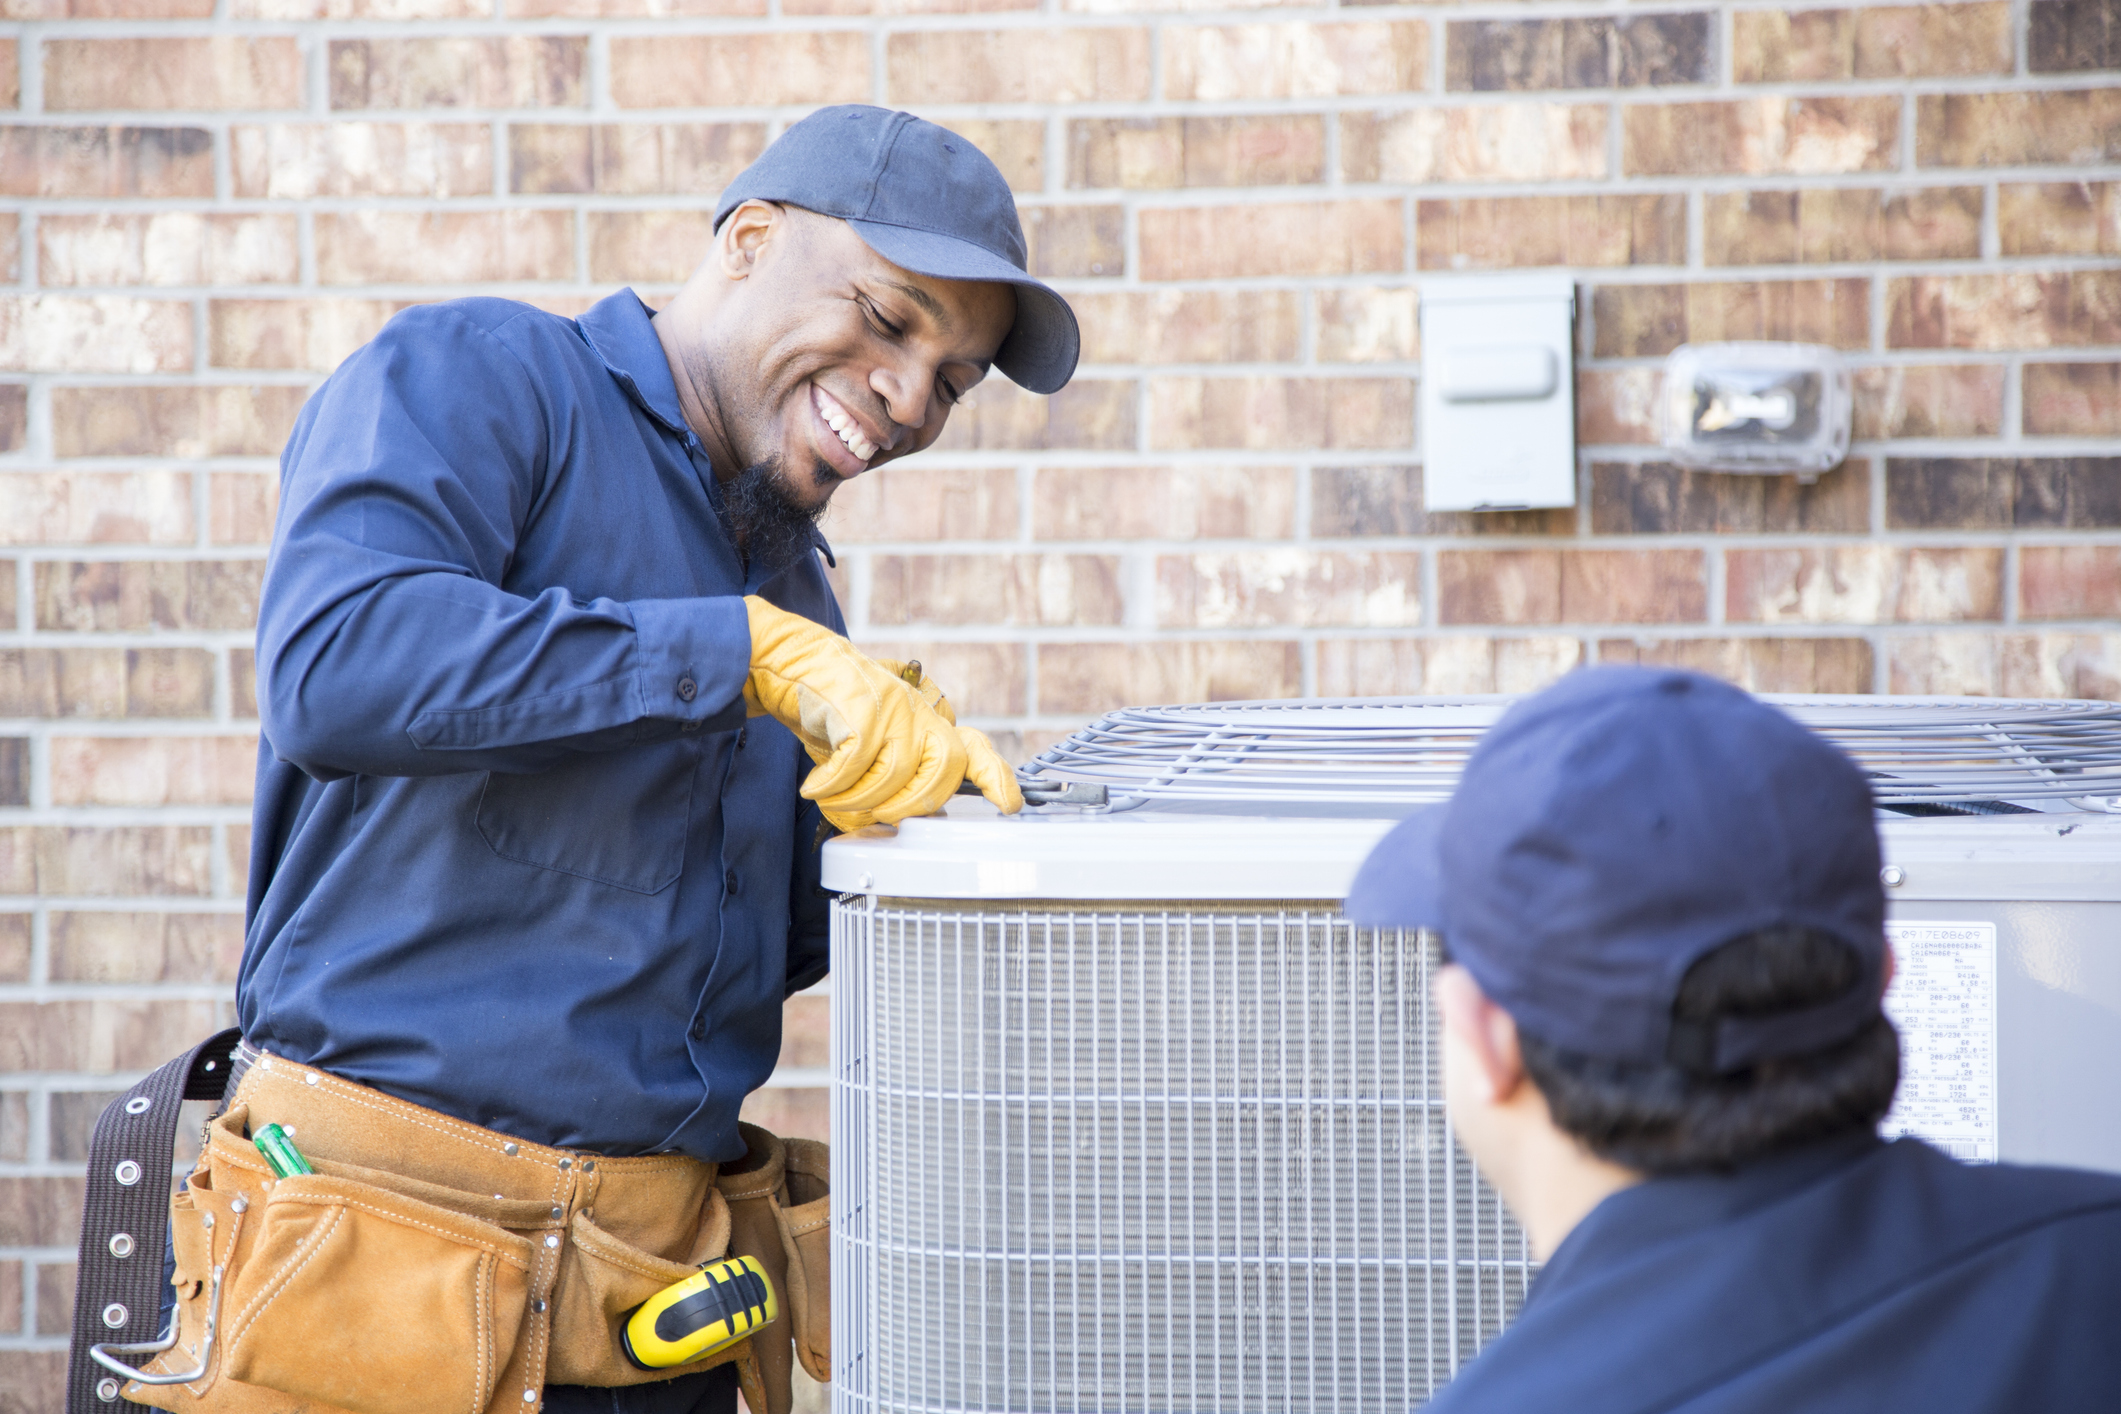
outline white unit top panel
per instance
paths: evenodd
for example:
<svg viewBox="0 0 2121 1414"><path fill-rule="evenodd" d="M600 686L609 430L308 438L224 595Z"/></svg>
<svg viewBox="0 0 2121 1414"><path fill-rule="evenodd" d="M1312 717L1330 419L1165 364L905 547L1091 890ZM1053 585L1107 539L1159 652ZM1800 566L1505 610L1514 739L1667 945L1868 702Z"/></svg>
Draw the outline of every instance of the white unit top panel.
<svg viewBox="0 0 2121 1414"><path fill-rule="evenodd" d="M833 839L824 849L823 884L834 892L945 899L1034 898L1060 900L1333 899L1343 897L1360 863L1393 822L1378 819L1209 816L1144 810L1095 815L1060 808L1003 818L981 800L953 801L947 814ZM1886 861L1901 873L1888 899L2046 900L2121 901L2121 817L2073 813L1883 820Z"/></svg>

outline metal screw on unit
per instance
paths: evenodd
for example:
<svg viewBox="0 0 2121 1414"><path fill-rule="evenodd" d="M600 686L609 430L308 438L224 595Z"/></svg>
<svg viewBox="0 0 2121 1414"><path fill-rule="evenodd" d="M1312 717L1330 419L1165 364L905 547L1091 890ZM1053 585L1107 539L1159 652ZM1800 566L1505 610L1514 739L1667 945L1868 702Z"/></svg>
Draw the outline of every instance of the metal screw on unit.
<svg viewBox="0 0 2121 1414"><path fill-rule="evenodd" d="M112 1403L117 1400L120 1390L119 1382L111 1378L105 1378L97 1383L96 1392L98 1399L106 1403Z"/></svg>
<svg viewBox="0 0 2121 1414"><path fill-rule="evenodd" d="M128 1159L120 1162L113 1170L113 1177L120 1185L130 1187L138 1182L142 1173L140 1165L136 1162Z"/></svg>
<svg viewBox="0 0 2121 1414"><path fill-rule="evenodd" d="M106 1306L100 1315L105 1325L112 1329L121 1329L130 1317L127 1308L121 1303L113 1302Z"/></svg>
<svg viewBox="0 0 2121 1414"><path fill-rule="evenodd" d="M1898 888L1905 882L1906 876L1904 869L1896 865L1888 865L1881 869L1880 876L1882 884L1888 888Z"/></svg>
<svg viewBox="0 0 2121 1414"><path fill-rule="evenodd" d="M502 1147L502 1152L507 1156L516 1156L519 1151L519 1146L513 1142L506 1142Z"/></svg>
<svg viewBox="0 0 2121 1414"><path fill-rule="evenodd" d="M136 1096L127 1101L124 1108L126 1113L132 1115L138 1115L146 1112L151 1106L152 1102L150 1098L143 1096Z"/></svg>
<svg viewBox="0 0 2121 1414"><path fill-rule="evenodd" d="M129 1234L121 1232L115 1234L109 1239L108 1248L113 1257L121 1260L129 1257L136 1249L135 1239Z"/></svg>

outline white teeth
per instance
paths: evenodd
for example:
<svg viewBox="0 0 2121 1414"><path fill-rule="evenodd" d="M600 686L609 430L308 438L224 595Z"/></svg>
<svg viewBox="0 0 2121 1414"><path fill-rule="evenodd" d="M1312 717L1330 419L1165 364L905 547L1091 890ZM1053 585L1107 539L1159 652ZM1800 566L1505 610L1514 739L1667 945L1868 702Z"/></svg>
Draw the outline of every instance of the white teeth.
<svg viewBox="0 0 2121 1414"><path fill-rule="evenodd" d="M822 417L854 455L865 462L875 454L877 447L862 435L856 422L830 396L819 389L817 401Z"/></svg>

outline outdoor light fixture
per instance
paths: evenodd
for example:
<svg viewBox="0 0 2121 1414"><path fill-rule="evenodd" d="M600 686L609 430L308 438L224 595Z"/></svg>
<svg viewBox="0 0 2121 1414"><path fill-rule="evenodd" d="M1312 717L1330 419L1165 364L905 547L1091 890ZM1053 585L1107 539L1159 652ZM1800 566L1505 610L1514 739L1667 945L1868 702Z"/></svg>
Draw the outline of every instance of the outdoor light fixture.
<svg viewBox="0 0 2121 1414"><path fill-rule="evenodd" d="M1735 472L1792 474L1809 481L1843 461L1851 441L1851 379L1837 352L1827 346L1768 342L1735 342L1680 346L1666 361L1661 399L1662 444L1678 463L1693 468Z"/></svg>

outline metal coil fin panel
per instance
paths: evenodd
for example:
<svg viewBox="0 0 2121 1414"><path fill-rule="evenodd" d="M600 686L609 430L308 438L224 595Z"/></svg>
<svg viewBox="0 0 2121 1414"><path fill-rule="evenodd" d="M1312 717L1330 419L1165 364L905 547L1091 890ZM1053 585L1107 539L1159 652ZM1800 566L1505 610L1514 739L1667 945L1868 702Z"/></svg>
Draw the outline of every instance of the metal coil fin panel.
<svg viewBox="0 0 2121 1414"><path fill-rule="evenodd" d="M1356 929L1324 905L955 904L851 897L834 906L835 1409L842 1411L1277 1411L1410 1408L1422 1402L1514 1315L1535 1270L1524 1237L1454 1144L1442 1113L1428 941L1411 932Z"/></svg>

